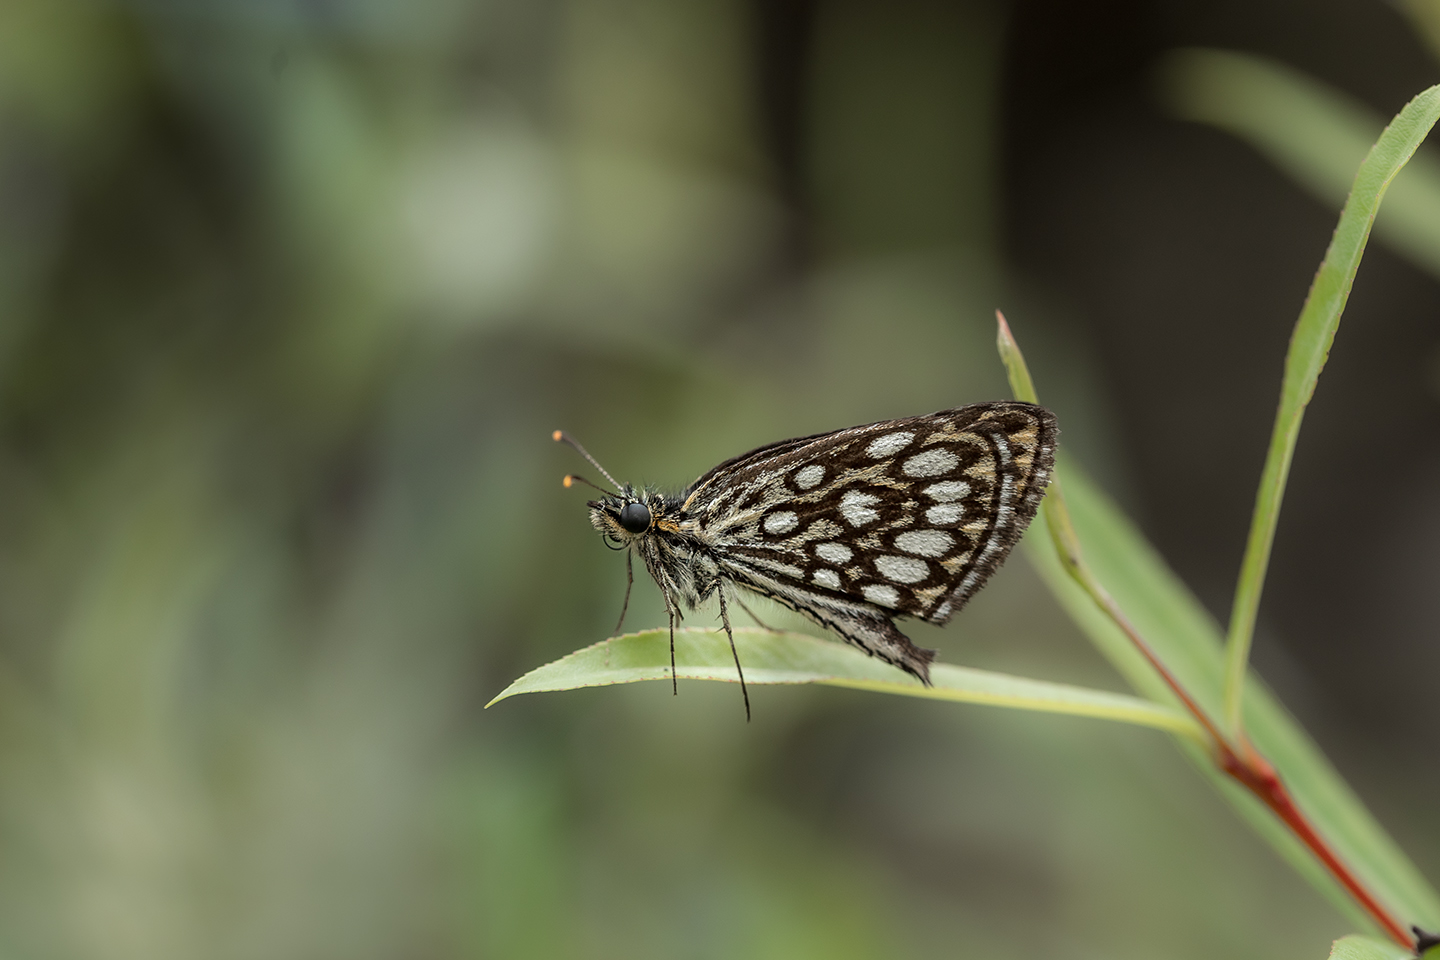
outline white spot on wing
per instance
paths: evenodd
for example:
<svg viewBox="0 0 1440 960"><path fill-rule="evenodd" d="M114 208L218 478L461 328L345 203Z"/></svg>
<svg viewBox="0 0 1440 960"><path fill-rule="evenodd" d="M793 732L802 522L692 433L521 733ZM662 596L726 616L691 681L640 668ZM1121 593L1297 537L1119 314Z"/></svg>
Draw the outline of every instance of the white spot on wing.
<svg viewBox="0 0 1440 960"><path fill-rule="evenodd" d="M877 438L870 443L866 451L867 455L873 458L889 456L901 450L910 444L914 437L914 432L896 432Z"/></svg>
<svg viewBox="0 0 1440 960"><path fill-rule="evenodd" d="M908 557L892 556L882 556L875 559L875 566L886 578L901 583L913 583L925 579L929 573L929 565L924 561Z"/></svg>
<svg viewBox="0 0 1440 960"><path fill-rule="evenodd" d="M852 550L844 544L828 542L819 544L814 548L817 556L826 561L838 564L843 564L849 561L853 554Z"/></svg>
<svg viewBox="0 0 1440 960"><path fill-rule="evenodd" d="M932 484L925 488L924 493L932 499L941 502L947 502L960 500L969 495L971 489L969 483L962 481L944 481Z"/></svg>
<svg viewBox="0 0 1440 960"><path fill-rule="evenodd" d="M959 503L945 503L928 508L925 515L929 522L938 526L957 525L963 515L963 506Z"/></svg>
<svg viewBox="0 0 1440 960"><path fill-rule="evenodd" d="M852 490L843 495L839 508L841 514L847 522L856 527L863 526L878 519L878 513L869 506L878 501L878 497L873 494Z"/></svg>
<svg viewBox="0 0 1440 960"><path fill-rule="evenodd" d="M1014 478L1007 474L1003 477L1001 487L997 501L997 514L995 524L996 529L1002 529L1008 526L1012 518L1013 511L1012 502L1014 498Z"/></svg>
<svg viewBox="0 0 1440 960"><path fill-rule="evenodd" d="M813 580L822 586L835 590L839 590L841 586L841 582L838 572L827 569L819 569L814 572L812 576Z"/></svg>
<svg viewBox="0 0 1440 960"><path fill-rule="evenodd" d="M1002 467L1009 465L1012 460L1010 446L1004 435L999 433L993 433L990 437L995 444L1000 456L1000 463Z"/></svg>
<svg viewBox="0 0 1440 960"><path fill-rule="evenodd" d="M824 479L825 471L824 467L818 464L809 464L796 472L793 479L796 486L803 490L811 489L817 485Z"/></svg>
<svg viewBox="0 0 1440 960"><path fill-rule="evenodd" d="M951 451L941 448L931 448L909 458L903 464L903 471L907 476L918 477L939 476L950 472L958 466L959 458Z"/></svg>
<svg viewBox="0 0 1440 960"><path fill-rule="evenodd" d="M940 557L949 551L954 543L953 535L939 530L911 530L900 534L895 540L896 546L905 552L928 557Z"/></svg>
<svg viewBox="0 0 1440 960"><path fill-rule="evenodd" d="M936 609L933 615L936 618L943 618L949 615L952 607L952 602L947 600Z"/></svg>
<svg viewBox="0 0 1440 960"><path fill-rule="evenodd" d="M789 511L782 511L772 513L766 516L763 522L763 527L768 534L783 534L795 529L798 524L798 519L796 513Z"/></svg>
<svg viewBox="0 0 1440 960"><path fill-rule="evenodd" d="M898 591L893 587L886 585L871 584L864 587L861 592L868 601L886 607L897 607L899 600Z"/></svg>

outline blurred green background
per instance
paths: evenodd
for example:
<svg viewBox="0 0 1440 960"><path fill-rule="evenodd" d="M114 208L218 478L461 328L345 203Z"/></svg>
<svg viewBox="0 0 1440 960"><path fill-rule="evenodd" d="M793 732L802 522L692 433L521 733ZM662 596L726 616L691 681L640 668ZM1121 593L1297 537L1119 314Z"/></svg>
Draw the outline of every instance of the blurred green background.
<svg viewBox="0 0 1440 960"><path fill-rule="evenodd" d="M1007 395L993 347L993 309L1006 309L1072 450L1135 515L1216 615L1226 616L1288 334L1339 207L1229 133L1176 119L1155 79L1169 51L1192 45L1244 50L1289 64L1379 123L1440 74L1425 43L1440 41L1440 6L1363 3L974 0L413 0L0 0L0 956L22 958L1319 957L1349 925L1251 834L1158 734L1103 724L810 688L755 689L752 725L730 685L641 685L484 703L521 672L607 635L619 610L625 572L585 523L584 495L558 483L579 461L548 434L569 429L620 479L680 486L729 455L781 438ZM1440 877L1440 732L1431 679L1439 669L1440 297L1431 267L1404 246L1368 258L1299 451L1256 662L1429 877ZM953 625L906 630L950 662L1121 689L1018 555ZM1359 547L1338 510L1378 499L1384 519ZM657 592L638 582L628 625L663 623ZM1390 485L1354 464L1379 448L1396 452ZM1297 148L1352 169L1359 157L1303 137Z"/></svg>

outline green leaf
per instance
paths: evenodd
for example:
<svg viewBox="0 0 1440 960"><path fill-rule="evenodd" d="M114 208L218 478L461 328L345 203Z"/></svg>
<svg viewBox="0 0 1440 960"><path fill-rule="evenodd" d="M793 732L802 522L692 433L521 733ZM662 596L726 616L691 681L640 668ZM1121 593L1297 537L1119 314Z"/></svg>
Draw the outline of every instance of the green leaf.
<svg viewBox="0 0 1440 960"><path fill-rule="evenodd" d="M897 669L848 646L803 634L739 627L733 634L749 685L815 683L917 697L1100 718L1156 728L1200 741L1200 732L1193 721L1178 710L1127 695L937 663L931 666L932 687L926 687ZM494 698L491 704L518 694L645 681L670 679L668 630L658 629L620 636L589 646L527 673ZM675 632L676 673L679 678L738 682L730 650L723 631L712 629L682 629Z"/></svg>
<svg viewBox="0 0 1440 960"><path fill-rule="evenodd" d="M1237 587L1225 658L1222 700L1228 726L1238 734L1249 725L1253 739L1274 763L1320 830L1390 907L1404 915L1434 918L1440 908L1435 895L1293 722L1258 690L1251 704L1244 700L1249 649L1283 493L1303 415L1325 363L1381 201L1393 181L1440 118L1439 85L1417 95L1380 134L1356 172L1340 220L1292 335L1277 414ZM1172 56L1161 73L1167 97L1179 115L1216 124L1247 139L1323 197L1335 196L1346 181L1346 173L1378 125L1365 111L1304 76L1256 58L1216 51L1187 51ZM1389 205L1381 228L1403 249L1434 272L1440 273L1440 166L1423 156L1396 190L1407 192Z"/></svg>
<svg viewBox="0 0 1440 960"><path fill-rule="evenodd" d="M1191 694L1209 712L1222 702L1223 652L1219 628L1166 563L1111 502L1069 461L1063 459L1056 473L1063 478L1069 509L1090 569ZM1433 929L1440 925L1440 897L1375 820L1296 721L1253 674L1245 705L1246 726L1257 747L1277 768L1298 803L1342 857L1403 920ZM1173 705L1174 697L1117 626L1063 569L1050 537L1026 537L1027 552L1059 600L1096 645L1141 695ZM1210 754L1187 745L1186 753L1201 771L1270 844L1356 924L1373 929L1368 917L1283 825L1247 791L1217 769Z"/></svg>
<svg viewBox="0 0 1440 960"><path fill-rule="evenodd" d="M1216 126L1247 142L1328 207L1343 204L1355 179L1355 171L1381 134L1385 118L1359 101L1303 73L1259 57L1216 50L1185 50L1167 56L1160 73L1163 100L1178 117ZM1440 277L1440 158L1423 152L1415 156L1390 187L1389 200L1376 219L1375 232L1382 241L1431 275Z"/></svg>
<svg viewBox="0 0 1440 960"><path fill-rule="evenodd" d="M1359 935L1350 935L1334 941L1328 960L1413 960L1414 954L1390 941L1383 941Z"/></svg>
<svg viewBox="0 0 1440 960"><path fill-rule="evenodd" d="M1293 332L1270 447L1262 475L1236 593L1228 640L1224 716L1231 731L1239 734L1246 665L1283 494L1303 418L1334 339L1368 239L1387 188L1409 161L1440 117L1440 85L1418 94L1381 133L1360 164L1333 236ZM1191 51L1169 61L1171 98L1181 114L1228 125L1250 138L1323 192L1334 188L1338 165L1347 163L1372 126L1357 110L1302 76L1256 58L1216 51ZM1433 256L1432 264L1440 267L1440 176L1411 180L1418 193L1393 206L1411 241Z"/></svg>
<svg viewBox="0 0 1440 960"><path fill-rule="evenodd" d="M1440 118L1440 89L1438 85L1417 96L1387 127L1360 168L1325 257L1316 276L1292 336L1271 443L1262 477L1236 596L1229 641L1226 696L1227 714L1237 722L1246 661L1283 493L1305 409L1314 392L1344 310L1377 211L1387 187Z"/></svg>

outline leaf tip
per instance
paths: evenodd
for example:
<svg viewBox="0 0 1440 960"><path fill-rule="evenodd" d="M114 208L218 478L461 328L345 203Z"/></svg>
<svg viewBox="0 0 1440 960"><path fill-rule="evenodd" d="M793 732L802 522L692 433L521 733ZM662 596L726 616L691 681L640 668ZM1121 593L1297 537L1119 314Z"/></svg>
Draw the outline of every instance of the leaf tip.
<svg viewBox="0 0 1440 960"><path fill-rule="evenodd" d="M1015 348L1015 340L1002 311L997 309L995 313L997 321L997 344L1002 352Z"/></svg>
<svg viewBox="0 0 1440 960"><path fill-rule="evenodd" d="M1001 360L1006 369L1015 399L1033 403L1039 402L1022 353L1003 313L996 309L997 327L997 350Z"/></svg>

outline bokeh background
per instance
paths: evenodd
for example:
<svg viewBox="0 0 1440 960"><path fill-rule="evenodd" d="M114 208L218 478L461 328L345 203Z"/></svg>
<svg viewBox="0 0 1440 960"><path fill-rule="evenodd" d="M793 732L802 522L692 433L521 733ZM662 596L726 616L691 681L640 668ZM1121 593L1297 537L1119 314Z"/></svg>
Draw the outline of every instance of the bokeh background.
<svg viewBox="0 0 1440 960"><path fill-rule="evenodd" d="M1120 500L1219 619L1227 612L1289 333L1339 206L1234 134L1183 119L1160 79L1176 49L1242 50L1287 66L1378 124L1440 75L1440 6L1335 0L692 0L3 0L0 4L0 954L18 958L489 958L1320 957L1349 924L1255 837L1153 731L820 689L756 688L751 725L730 685L640 685L485 703L519 673L608 635L624 589L623 567L586 525L583 495L558 483L579 461L547 436L566 427L622 479L680 486L725 457L776 439L1007 395L993 347L993 309L1007 311L1074 455ZM1382 236L1371 246L1299 448L1254 656L1265 675L1428 876L1440 879L1440 716L1433 707L1440 660L1440 270ZM1118 689L1123 685L1062 615L1020 553L950 628L910 633L952 662ZM664 622L656 591L638 582L629 625Z"/></svg>

